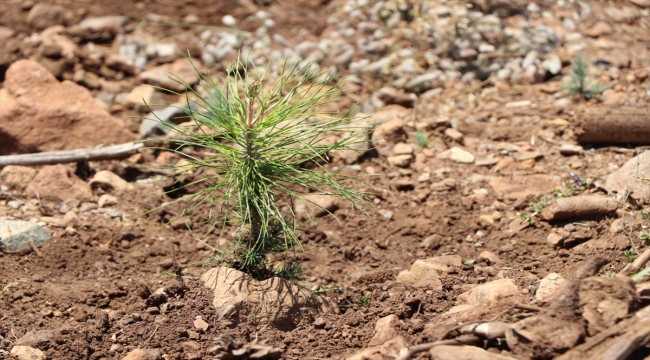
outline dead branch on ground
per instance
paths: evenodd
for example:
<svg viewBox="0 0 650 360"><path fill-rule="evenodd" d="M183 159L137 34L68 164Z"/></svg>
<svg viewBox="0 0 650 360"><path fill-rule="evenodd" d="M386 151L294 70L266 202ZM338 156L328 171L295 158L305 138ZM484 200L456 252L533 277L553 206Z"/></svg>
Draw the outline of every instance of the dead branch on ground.
<svg viewBox="0 0 650 360"><path fill-rule="evenodd" d="M126 158L136 153L143 147L143 143L128 143L124 144L103 147L55 151L27 154L0 156L0 167L11 165L16 165L29 166L55 164L61 163L80 162L120 159Z"/></svg>

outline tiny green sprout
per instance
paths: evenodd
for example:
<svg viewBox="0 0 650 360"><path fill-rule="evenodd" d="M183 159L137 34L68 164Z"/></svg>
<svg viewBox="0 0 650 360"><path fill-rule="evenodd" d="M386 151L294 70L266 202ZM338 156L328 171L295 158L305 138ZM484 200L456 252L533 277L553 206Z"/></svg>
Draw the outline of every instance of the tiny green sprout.
<svg viewBox="0 0 650 360"><path fill-rule="evenodd" d="M640 234L640 239L643 240L646 245L650 245L650 232L647 231Z"/></svg>
<svg viewBox="0 0 650 360"><path fill-rule="evenodd" d="M583 55L577 55L571 62L572 68L568 73L571 78L571 81L564 83L563 88L573 95L580 95L586 99L596 98L601 93L607 89L607 87L595 82L592 87L590 84L590 77L588 71L588 65Z"/></svg>
<svg viewBox="0 0 650 360"><path fill-rule="evenodd" d="M630 250L626 250L622 255L627 259L625 260L629 263L633 263L635 259L635 255L634 251Z"/></svg>
<svg viewBox="0 0 650 360"><path fill-rule="evenodd" d="M362 296L359 301L364 306L368 306L372 300L371 297L367 296Z"/></svg>
<svg viewBox="0 0 650 360"><path fill-rule="evenodd" d="M4 292L8 292L12 290L10 289L19 285L19 281L15 281L10 283L9 283L5 286L4 286L2 291Z"/></svg>
<svg viewBox="0 0 650 360"><path fill-rule="evenodd" d="M549 197L545 195L540 198L537 202L531 203L529 205L530 210L532 211L533 215L541 213L543 209L547 206L549 201Z"/></svg>
<svg viewBox="0 0 650 360"><path fill-rule="evenodd" d="M530 224L534 224L535 222L534 218L529 214L524 212L520 214L520 218L524 221Z"/></svg>
<svg viewBox="0 0 650 360"><path fill-rule="evenodd" d="M646 212L648 211L642 210L641 210L640 214L643 219L650 219L650 213Z"/></svg>
<svg viewBox="0 0 650 360"><path fill-rule="evenodd" d="M467 265L471 265L475 263L475 259L464 259L463 262L463 264Z"/></svg>
<svg viewBox="0 0 650 360"><path fill-rule="evenodd" d="M417 130L415 134L416 136L417 145L421 148L428 148L429 144L428 143L428 137L425 131L423 130Z"/></svg>
<svg viewBox="0 0 650 360"><path fill-rule="evenodd" d="M607 278L612 278L616 276L616 273L612 271L606 271L603 276Z"/></svg>

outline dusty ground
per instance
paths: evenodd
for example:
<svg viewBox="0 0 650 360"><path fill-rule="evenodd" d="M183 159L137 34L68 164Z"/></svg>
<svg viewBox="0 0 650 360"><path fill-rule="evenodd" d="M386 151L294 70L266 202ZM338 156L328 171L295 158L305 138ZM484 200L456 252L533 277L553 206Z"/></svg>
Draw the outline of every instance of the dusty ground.
<svg viewBox="0 0 650 360"><path fill-rule="evenodd" d="M403 142L416 145L416 122L427 122L428 151L416 146L416 161L409 167L395 167L376 151L370 151L345 172L374 175L367 178L374 192L368 218L343 206L334 213L339 218L319 217L316 224L305 224L302 239L306 251L299 256L306 270L306 288L344 289L326 292L342 309L340 314L324 314L317 324L307 322L288 332L248 322L234 326L217 318L211 304L211 295L197 280L211 251L181 224L159 229L180 210L179 205L138 218L133 217L170 200L169 196L141 185L132 190L112 193L118 201L107 209L83 209L83 205L70 206L80 215L73 226L46 224L53 237L37 252L0 253L0 357L7 357L15 342L29 332L43 331L43 339L26 343L45 352L48 359L120 359L135 348L159 349L169 359L209 359L217 338L229 337L241 345L259 338L282 350L282 359L338 358L369 346L378 319L394 314L399 318L395 331L413 345L437 340L442 327L451 325L442 314L463 302L462 294L478 285L504 278L512 279L519 292L512 296L525 304L542 304L534 298L541 279L554 272L571 281L578 267L595 256L608 261L596 275L619 273L628 262L622 252L630 249L630 236L609 231L617 215L546 222L537 217L531 224L519 220L522 213L532 213L527 205L553 189L569 188L577 175L594 183L584 193L596 193L607 176L644 148L630 145L584 144L584 152L573 157L560 154L560 143L574 143L582 109L602 104L596 100L570 100L566 107L555 106L561 81L557 76L535 84L511 84L504 81L479 87L448 84L439 99L419 101L415 110L408 110L414 121L406 122ZM638 106L647 104L646 85L650 69L648 16L644 16L629 24L617 24L613 33L602 37L616 48L595 45L585 50L590 59L605 59L614 64L623 64L615 78L603 72L599 79L613 86L621 101ZM127 27L134 27L151 12L177 21L189 14L199 14L199 24L219 24L226 13L243 20L253 12L241 4L201 1L119 1L75 3L74 16L127 15ZM306 29L306 38L318 38L327 28L326 16L338 12L338 2L273 1L255 5L265 9L279 24L274 31L288 36L297 28ZM456 254L463 263L441 276L442 290L411 287L394 281L400 271L409 269L416 260ZM0 217L28 220L45 216L63 217L58 200L37 200L27 187L0 198ZM153 163L159 154L150 151L123 161L107 161L67 166L85 182L100 170L111 170L131 183L156 176L140 166ZM1 1L0 25L15 29L17 39L34 31L24 21L30 2ZM498 161L466 165L435 156L455 146L470 148L478 160L495 157ZM363 101L386 84L383 80L364 74L364 86L354 86L343 108L353 101ZM512 350L504 341L489 341L484 347L517 358L553 358L565 350L543 354ZM110 114L124 119L130 131L137 133L139 120L126 117L143 114L129 107L112 106ZM577 25L587 32L607 5L630 5L624 1L593 2L594 15ZM505 308L502 303L476 311L468 321L489 319ZM548 244L549 233L563 228L572 232L562 247ZM172 248L188 288L178 292L178 279L173 273ZM160 37L184 36L177 27L151 29ZM499 320L513 323L528 315L512 311ZM137 77L119 80L123 90L140 84ZM537 107L523 109L507 105L520 101L532 101ZM446 105L455 103L449 115L441 116L433 109ZM452 122L462 134L456 141L446 132ZM527 179L522 185L497 189L511 179ZM194 321L199 316L209 324L207 330L195 329ZM650 350L643 347L628 358L645 358ZM166 301L158 301L153 292L167 288ZM629 300L631 310L645 305L642 299ZM8 205L13 199L25 204L17 210ZM426 168L432 179L417 181ZM632 234L641 253L647 246ZM6 140L2 154L15 152ZM211 246L219 243L215 235L205 239ZM347 166L339 158L329 168ZM169 180L153 180L155 184L170 186ZM26 57L17 51L11 61ZM570 56L560 53L565 67ZM50 1L71 7L66 1ZM160 102L171 99L159 94ZM482 215L494 220L487 224ZM393 213L387 221L385 210ZM555 5L544 5L552 12Z"/></svg>

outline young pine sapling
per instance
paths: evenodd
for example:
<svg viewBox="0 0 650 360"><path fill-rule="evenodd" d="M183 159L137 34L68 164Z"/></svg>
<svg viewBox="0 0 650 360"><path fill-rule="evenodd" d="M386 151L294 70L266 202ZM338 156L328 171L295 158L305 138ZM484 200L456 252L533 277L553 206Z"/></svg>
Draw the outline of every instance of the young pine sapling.
<svg viewBox="0 0 650 360"><path fill-rule="evenodd" d="M179 79L174 79L186 87L184 96L188 104L186 112L194 126L161 123L176 135L163 139L171 144L171 150L183 156L187 162L181 167L175 166L175 176L181 178L193 170L206 169L206 175L185 185L203 189L163 205L185 202L184 211L171 221L202 210L210 229L208 233L220 228L222 237L227 226L235 225L236 233L229 248L216 250L212 259L223 265L245 272L258 279L265 279L274 276L290 279L300 279L302 270L295 256L300 247L296 215L292 208L296 200L305 202L307 208L319 206L304 197L308 193L336 197L346 200L356 209L364 213L365 193L350 187L358 178L327 170L324 165L329 161L328 153L344 150L355 150L355 145L368 141L369 128L355 125L356 120L349 112L339 117L337 111L327 111L326 107L335 108L336 96L344 91L340 81L335 86L332 74L317 71L309 64L305 66L285 64L274 83L269 81L269 67L262 72L247 63L238 61L230 67L221 87L209 76L197 71L204 94ZM338 141L330 141L333 135L337 136ZM194 148L200 151L183 151Z"/></svg>

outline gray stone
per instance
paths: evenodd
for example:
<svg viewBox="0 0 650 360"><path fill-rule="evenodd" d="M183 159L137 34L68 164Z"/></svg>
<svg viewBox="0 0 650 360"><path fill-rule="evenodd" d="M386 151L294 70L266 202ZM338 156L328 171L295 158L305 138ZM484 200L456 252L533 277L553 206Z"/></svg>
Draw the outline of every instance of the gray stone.
<svg viewBox="0 0 650 360"><path fill-rule="evenodd" d="M440 78L440 74L436 72L431 72L420 75L414 78L410 81L405 86L407 90L416 93L422 93L433 88L440 86L442 83L439 78Z"/></svg>
<svg viewBox="0 0 650 360"><path fill-rule="evenodd" d="M11 251L15 251L29 248L29 243L30 239L37 247L39 247L46 243L51 237L50 233L40 226L34 223L20 220L0 220L0 249Z"/></svg>

